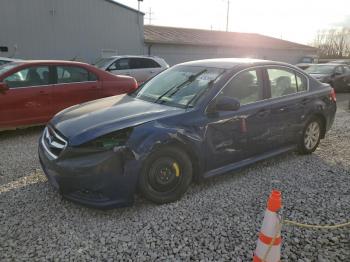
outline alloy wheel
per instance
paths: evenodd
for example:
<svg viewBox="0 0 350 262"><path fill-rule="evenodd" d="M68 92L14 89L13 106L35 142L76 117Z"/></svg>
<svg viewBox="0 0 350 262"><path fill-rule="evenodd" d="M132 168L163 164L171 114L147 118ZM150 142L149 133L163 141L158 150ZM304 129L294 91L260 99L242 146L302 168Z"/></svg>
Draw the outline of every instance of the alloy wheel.
<svg viewBox="0 0 350 262"><path fill-rule="evenodd" d="M308 150L312 150L317 144L319 140L321 132L320 126L318 122L316 121L312 121L314 122L309 123L304 135L304 144L306 149Z"/></svg>

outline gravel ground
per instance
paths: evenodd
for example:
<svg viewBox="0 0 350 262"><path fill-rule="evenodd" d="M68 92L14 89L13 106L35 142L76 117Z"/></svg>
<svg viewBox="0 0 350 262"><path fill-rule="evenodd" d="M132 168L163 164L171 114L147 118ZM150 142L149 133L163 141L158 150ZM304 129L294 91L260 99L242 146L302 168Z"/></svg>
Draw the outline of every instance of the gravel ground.
<svg viewBox="0 0 350 262"><path fill-rule="evenodd" d="M334 126L315 153L309 156L301 156L294 153L289 153L254 165L241 171L215 178L193 186L181 201L159 206L138 198L134 206L130 208L102 211L85 208L62 199L49 185L46 179L41 173L36 153L37 143L42 128L38 128L2 133L0 139L0 261L27 260L80 260L187 261L192 260L215 261L251 261L253 251L256 246L257 234L261 225L268 195L274 186L282 190L284 207L282 214L284 218L312 224L326 224L343 223L350 220L350 115L348 108L349 94L338 95L338 110ZM315 230L283 226L282 261L350 261L350 228L331 230Z"/></svg>

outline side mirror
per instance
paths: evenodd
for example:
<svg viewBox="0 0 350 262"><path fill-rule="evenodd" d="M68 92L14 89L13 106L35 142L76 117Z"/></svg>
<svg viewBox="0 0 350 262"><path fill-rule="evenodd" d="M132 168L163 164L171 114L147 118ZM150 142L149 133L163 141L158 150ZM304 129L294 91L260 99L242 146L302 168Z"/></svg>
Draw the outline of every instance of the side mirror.
<svg viewBox="0 0 350 262"><path fill-rule="evenodd" d="M237 111L240 107L240 103L237 99L225 96L222 96L216 100L215 109L219 111Z"/></svg>
<svg viewBox="0 0 350 262"><path fill-rule="evenodd" d="M8 89L9 91L9 89L8 85L4 82L0 82L0 92L6 92Z"/></svg>

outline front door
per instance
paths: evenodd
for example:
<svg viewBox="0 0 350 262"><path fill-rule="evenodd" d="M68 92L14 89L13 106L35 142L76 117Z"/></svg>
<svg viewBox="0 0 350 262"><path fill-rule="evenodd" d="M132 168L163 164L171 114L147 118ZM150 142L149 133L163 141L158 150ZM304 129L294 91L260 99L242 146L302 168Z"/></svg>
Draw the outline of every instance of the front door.
<svg viewBox="0 0 350 262"><path fill-rule="evenodd" d="M269 143L272 136L270 130L269 121L270 113L264 101L265 93L263 87L262 69L250 69L241 72L228 82L222 91L218 94L217 98L221 96L231 97L239 100L241 105L240 109L236 111L219 111L207 115L208 124L206 130L205 141L207 150L207 170L213 170L238 161L248 158L257 154Z"/></svg>
<svg viewBox="0 0 350 262"><path fill-rule="evenodd" d="M53 116L52 103L52 86L50 83L50 71L48 66L36 66L34 67L29 67L21 70L7 77L3 80L10 89L5 92L0 94L0 128L7 127L15 127L39 124L47 122Z"/></svg>

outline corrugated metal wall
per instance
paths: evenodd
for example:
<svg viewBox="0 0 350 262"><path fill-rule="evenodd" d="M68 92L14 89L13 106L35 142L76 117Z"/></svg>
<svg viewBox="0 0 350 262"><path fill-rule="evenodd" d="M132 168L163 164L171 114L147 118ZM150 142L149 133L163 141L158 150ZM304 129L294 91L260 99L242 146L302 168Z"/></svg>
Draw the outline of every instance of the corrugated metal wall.
<svg viewBox="0 0 350 262"><path fill-rule="evenodd" d="M229 57L246 57L280 61L294 64L298 63L303 56L312 55L316 55L316 50L315 52L307 50L295 50L265 49L253 49L235 48L219 47L201 46L179 45L152 44L151 48L149 49L149 45L146 45L144 53L148 54L149 50L151 55L162 57L167 61L169 65L173 65L179 63L194 60Z"/></svg>
<svg viewBox="0 0 350 262"><path fill-rule="evenodd" d="M76 59L88 62L92 62L101 55L102 50L117 50L118 54L143 54L143 15L104 0L0 0L0 46L9 46L9 53L0 53L0 56L10 56L16 51L15 57L27 59Z"/></svg>

